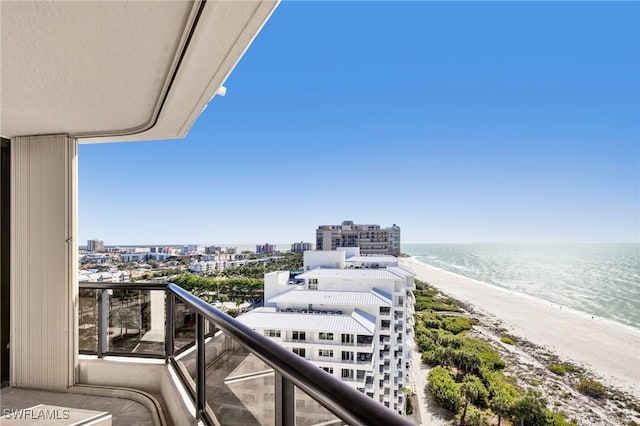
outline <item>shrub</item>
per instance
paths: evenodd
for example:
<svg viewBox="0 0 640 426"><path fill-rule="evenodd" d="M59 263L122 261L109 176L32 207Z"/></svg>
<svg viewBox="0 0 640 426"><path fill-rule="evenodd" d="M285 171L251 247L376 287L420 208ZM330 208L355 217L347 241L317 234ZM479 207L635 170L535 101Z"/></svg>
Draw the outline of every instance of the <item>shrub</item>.
<svg viewBox="0 0 640 426"><path fill-rule="evenodd" d="M501 337L500 340L503 343L510 345L514 345L516 343L511 338L504 336L506 337Z"/></svg>
<svg viewBox="0 0 640 426"><path fill-rule="evenodd" d="M579 368L571 364L567 363L557 363L549 365L549 370L555 374L562 376L566 375L568 373L579 372L580 370Z"/></svg>
<svg viewBox="0 0 640 426"><path fill-rule="evenodd" d="M471 409L466 419L466 426L489 426L490 424L488 419L483 413L476 409Z"/></svg>
<svg viewBox="0 0 640 426"><path fill-rule="evenodd" d="M566 367L564 365L560 364L552 364L547 368L556 375L563 376L568 372Z"/></svg>
<svg viewBox="0 0 640 426"><path fill-rule="evenodd" d="M454 334L458 334L462 332L462 331L471 330L472 326L472 320L468 318L458 317L444 317L442 320L442 328Z"/></svg>
<svg viewBox="0 0 640 426"><path fill-rule="evenodd" d="M605 397L606 393L606 389L604 385L594 380L590 379L581 379L576 386L577 390L586 395L597 399Z"/></svg>
<svg viewBox="0 0 640 426"><path fill-rule="evenodd" d="M572 420L567 420L565 415L562 413L553 412L551 411L547 411L546 416L546 426L578 426L576 422Z"/></svg>
<svg viewBox="0 0 640 426"><path fill-rule="evenodd" d="M453 412L457 412L461 404L461 398L459 390L459 385L457 385L448 370L442 367L436 367L431 369L428 375L428 388L434 397L442 407Z"/></svg>

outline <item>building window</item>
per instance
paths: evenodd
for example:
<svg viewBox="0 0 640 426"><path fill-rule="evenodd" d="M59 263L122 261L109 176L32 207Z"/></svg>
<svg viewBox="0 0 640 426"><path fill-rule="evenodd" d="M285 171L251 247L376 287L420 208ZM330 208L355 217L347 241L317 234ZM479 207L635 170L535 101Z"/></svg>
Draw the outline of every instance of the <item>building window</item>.
<svg viewBox="0 0 640 426"><path fill-rule="evenodd" d="M333 374L334 370L332 367L321 367L324 371L330 374Z"/></svg>
<svg viewBox="0 0 640 426"><path fill-rule="evenodd" d="M264 331L264 336L271 337L281 337L281 331L279 330L267 329L265 330Z"/></svg>
<svg viewBox="0 0 640 426"><path fill-rule="evenodd" d="M315 279L309 279L308 284L309 290L317 290L318 288L318 280L314 278Z"/></svg>
<svg viewBox="0 0 640 426"><path fill-rule="evenodd" d="M319 356L322 357L333 357L333 350L325 349L319 349Z"/></svg>
<svg viewBox="0 0 640 426"><path fill-rule="evenodd" d="M322 340L333 340L334 336L333 333L327 332L320 332L319 335L319 339Z"/></svg>
<svg viewBox="0 0 640 426"><path fill-rule="evenodd" d="M305 358L306 354L306 352L305 348L293 348L292 350L293 352L301 357Z"/></svg>
<svg viewBox="0 0 640 426"><path fill-rule="evenodd" d="M342 369L341 372L341 376L344 380L346 378L349 379L353 379L354 376L353 369Z"/></svg>
<svg viewBox="0 0 640 426"><path fill-rule="evenodd" d="M354 339L352 334L342 334L342 343L345 344L350 344L354 343Z"/></svg>
<svg viewBox="0 0 640 426"><path fill-rule="evenodd" d="M354 359L354 352L346 351L342 351L342 360L345 361L353 361Z"/></svg>
<svg viewBox="0 0 640 426"><path fill-rule="evenodd" d="M302 331L293 331L292 334L292 339L294 340L298 340L302 341L306 340L306 332Z"/></svg>

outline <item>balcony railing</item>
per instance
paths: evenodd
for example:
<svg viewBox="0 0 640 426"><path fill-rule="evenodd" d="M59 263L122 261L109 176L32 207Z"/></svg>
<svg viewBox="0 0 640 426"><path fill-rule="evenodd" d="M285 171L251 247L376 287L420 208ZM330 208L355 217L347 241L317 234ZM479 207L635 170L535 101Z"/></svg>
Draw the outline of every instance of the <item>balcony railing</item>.
<svg viewBox="0 0 640 426"><path fill-rule="evenodd" d="M80 287L79 310L79 329L81 353L103 356L126 356L164 359L167 364L171 364L193 400L197 417L206 424L226 424L225 419L238 423L289 425L335 421L335 416L348 425L411 425L412 423L268 338L258 333L185 290L173 284L129 283L91 283L81 282Z"/></svg>

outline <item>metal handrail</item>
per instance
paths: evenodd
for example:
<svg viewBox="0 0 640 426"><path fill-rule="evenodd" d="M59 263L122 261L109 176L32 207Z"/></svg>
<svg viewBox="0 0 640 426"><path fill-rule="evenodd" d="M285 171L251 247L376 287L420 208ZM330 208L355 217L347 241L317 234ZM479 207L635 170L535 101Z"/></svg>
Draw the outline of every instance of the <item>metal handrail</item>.
<svg viewBox="0 0 640 426"><path fill-rule="evenodd" d="M81 282L79 287L84 289L117 290L165 290L168 294L179 298L198 314L198 330L203 327L204 320L208 320L225 333L231 337L268 365L273 368L276 374L276 413L280 413L280 418L276 420L276 424L295 425L295 396L292 385L296 386L347 424L380 426L397 425L413 425L413 423L352 387L329 374L268 338L256 332L249 327L175 284L151 283L93 283ZM202 388L202 392L196 389L198 405L202 404L204 396L204 365L202 371L198 371L197 384L196 388ZM199 354L204 358L204 346L197 345ZM204 338L198 338L200 344Z"/></svg>

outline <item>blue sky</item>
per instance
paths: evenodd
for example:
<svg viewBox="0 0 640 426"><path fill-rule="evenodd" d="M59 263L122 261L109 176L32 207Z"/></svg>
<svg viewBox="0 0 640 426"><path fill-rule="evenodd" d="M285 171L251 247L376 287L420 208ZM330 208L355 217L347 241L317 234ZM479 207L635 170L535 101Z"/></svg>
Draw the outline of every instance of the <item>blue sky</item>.
<svg viewBox="0 0 640 426"><path fill-rule="evenodd" d="M110 244L200 243L204 244L313 241L317 225L352 220L361 223L400 224L403 242L598 242L637 241L640 237L640 7L638 2L305 2L283 1L226 82L227 96L213 100L184 140L80 146L79 155L80 239L99 238Z"/></svg>

